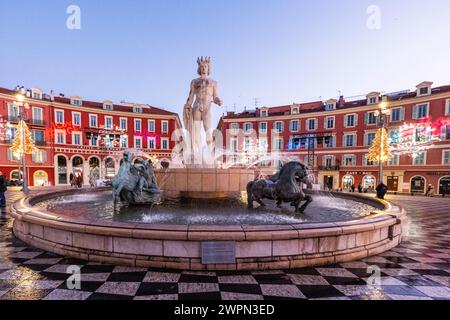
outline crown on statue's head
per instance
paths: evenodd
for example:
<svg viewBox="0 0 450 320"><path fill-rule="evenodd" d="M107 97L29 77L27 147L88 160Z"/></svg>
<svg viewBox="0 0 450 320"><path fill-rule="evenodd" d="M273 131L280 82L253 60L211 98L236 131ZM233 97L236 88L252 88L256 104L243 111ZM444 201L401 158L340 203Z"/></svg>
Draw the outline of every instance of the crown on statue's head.
<svg viewBox="0 0 450 320"><path fill-rule="evenodd" d="M203 64L208 64L209 66L211 62L211 58L209 57L202 57L204 56L200 57L197 60L197 62L199 66Z"/></svg>
<svg viewBox="0 0 450 320"><path fill-rule="evenodd" d="M208 66L208 77L211 72L211 58L209 57L203 57L203 56L197 59L198 67L197 72L200 76L201 74L201 66L206 65Z"/></svg>

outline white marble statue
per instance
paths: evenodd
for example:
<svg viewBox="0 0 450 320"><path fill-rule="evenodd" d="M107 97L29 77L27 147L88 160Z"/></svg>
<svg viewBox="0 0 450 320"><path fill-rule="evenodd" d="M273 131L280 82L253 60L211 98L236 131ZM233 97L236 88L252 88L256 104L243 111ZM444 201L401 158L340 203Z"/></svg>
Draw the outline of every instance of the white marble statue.
<svg viewBox="0 0 450 320"><path fill-rule="evenodd" d="M188 150L184 150L191 155L192 160L197 164L202 163L203 159L202 128L205 130L206 143L208 147L208 152L212 151L213 140L211 123L212 119L211 102L221 106L222 102L218 95L218 87L217 82L209 77L211 69L211 61L210 57L202 58L197 59L198 67L197 73L201 76L199 78L192 80L188 99L184 107L183 118L185 127L189 134L189 140L186 145Z"/></svg>

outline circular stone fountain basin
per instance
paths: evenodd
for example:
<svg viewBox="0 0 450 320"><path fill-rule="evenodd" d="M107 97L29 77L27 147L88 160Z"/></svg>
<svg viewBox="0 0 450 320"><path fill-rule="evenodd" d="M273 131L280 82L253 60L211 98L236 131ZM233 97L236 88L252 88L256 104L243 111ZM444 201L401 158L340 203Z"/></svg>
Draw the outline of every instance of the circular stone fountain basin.
<svg viewBox="0 0 450 320"><path fill-rule="evenodd" d="M151 207L137 207L121 209L120 213L114 213L110 190L102 188L85 191L73 190L40 194L23 199L13 205L14 232L17 237L33 246L59 254L90 261L125 265L188 270L251 270L284 269L331 264L359 259L389 250L400 243L405 213L402 208L369 197L340 193L318 193L313 195L314 201L304 214L294 215L289 204L284 204L285 209L277 209L269 200L267 208L246 209L244 200L238 199L194 200L181 199L167 200L162 204ZM222 263L202 260L206 252L201 250L206 245L225 245L233 251L233 261Z"/></svg>

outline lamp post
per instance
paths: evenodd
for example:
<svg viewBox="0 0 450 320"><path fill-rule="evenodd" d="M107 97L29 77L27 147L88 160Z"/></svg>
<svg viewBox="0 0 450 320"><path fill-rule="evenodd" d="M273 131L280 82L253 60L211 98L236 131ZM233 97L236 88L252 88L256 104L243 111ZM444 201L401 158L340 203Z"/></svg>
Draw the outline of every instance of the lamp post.
<svg viewBox="0 0 450 320"><path fill-rule="evenodd" d="M387 121L387 117L390 115L390 111L387 107L387 103L385 101L381 102L379 106L379 110L376 110L374 115L377 117L377 124L381 131L380 134L380 151L378 157L378 162L379 166L378 171L378 180L379 184L383 183L383 162L386 160L383 158L383 154L385 146L388 142L389 141L384 141L384 133L386 126Z"/></svg>
<svg viewBox="0 0 450 320"><path fill-rule="evenodd" d="M19 134L21 135L22 141L21 149L22 149L20 153L22 157L22 165L23 171L22 176L23 184L22 189L21 191L25 193L29 193L27 173L26 166L26 154L25 149L26 151L25 138L25 117L23 113L23 108L24 106L27 110L28 109L28 105L26 102L24 105L24 96L20 93L19 92L16 96L17 101L16 102L19 108L18 113L18 120L20 124L21 122L21 131ZM20 167L19 169L19 176L20 174Z"/></svg>

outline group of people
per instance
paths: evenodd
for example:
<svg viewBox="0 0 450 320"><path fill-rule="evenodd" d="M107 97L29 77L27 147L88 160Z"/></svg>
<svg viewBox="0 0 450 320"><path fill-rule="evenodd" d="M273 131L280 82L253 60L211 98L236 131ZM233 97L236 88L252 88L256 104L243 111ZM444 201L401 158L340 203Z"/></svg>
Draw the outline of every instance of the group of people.
<svg viewBox="0 0 450 320"><path fill-rule="evenodd" d="M73 186L77 188L82 188L83 182L83 176L81 172L78 171L74 173L71 173L69 177L70 181L70 185Z"/></svg>

